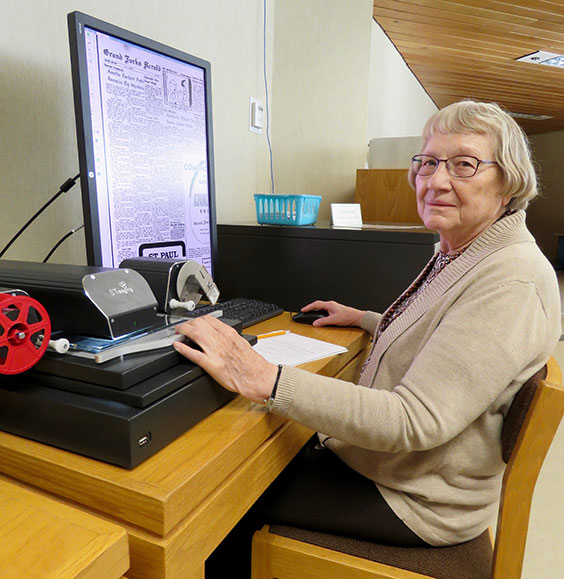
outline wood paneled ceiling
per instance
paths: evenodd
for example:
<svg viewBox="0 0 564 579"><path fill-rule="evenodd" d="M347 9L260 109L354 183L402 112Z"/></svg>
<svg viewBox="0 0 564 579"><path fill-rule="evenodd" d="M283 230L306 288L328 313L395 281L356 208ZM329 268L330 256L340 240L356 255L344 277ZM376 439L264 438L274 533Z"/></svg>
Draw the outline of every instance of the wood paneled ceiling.
<svg viewBox="0 0 564 579"><path fill-rule="evenodd" d="M529 134L536 134L564 130L564 69L518 62L514 59L541 50L564 55L564 1L536 0L511 1L507 0L374 0L373 17L386 33L431 98L439 108L463 98L500 103L506 110L518 113L548 115L554 118L543 120L516 119Z"/></svg>

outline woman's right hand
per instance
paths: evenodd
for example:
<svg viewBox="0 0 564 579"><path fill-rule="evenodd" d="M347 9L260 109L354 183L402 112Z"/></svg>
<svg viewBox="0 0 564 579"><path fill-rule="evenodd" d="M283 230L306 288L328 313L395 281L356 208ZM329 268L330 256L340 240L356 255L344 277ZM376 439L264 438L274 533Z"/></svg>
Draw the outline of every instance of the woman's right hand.
<svg viewBox="0 0 564 579"><path fill-rule="evenodd" d="M349 326L360 327L361 320L366 313L366 311L356 309L339 303L334 301L325 301L317 300L301 308L301 311L305 312L315 310L326 310L329 315L314 321L312 325L317 327L329 325L342 326Z"/></svg>

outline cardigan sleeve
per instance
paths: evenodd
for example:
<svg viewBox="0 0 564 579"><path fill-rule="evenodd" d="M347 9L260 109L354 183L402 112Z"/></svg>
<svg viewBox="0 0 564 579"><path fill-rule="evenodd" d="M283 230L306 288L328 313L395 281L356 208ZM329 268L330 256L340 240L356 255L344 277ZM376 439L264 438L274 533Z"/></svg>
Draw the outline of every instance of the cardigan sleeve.
<svg viewBox="0 0 564 579"><path fill-rule="evenodd" d="M446 312L430 336L414 357L403 379L387 388L376 380L373 389L287 367L283 369L272 411L284 415L331 437L368 449L390 452L424 450L436 447L452 439L489 408L496 399L536 356L547 358L546 349L556 335L555 322L550 320L534 283L514 281L487 288L475 283L475 289L458 298ZM386 356L393 356L394 345Z"/></svg>
<svg viewBox="0 0 564 579"><path fill-rule="evenodd" d="M362 317L360 327L369 333L374 336L378 325L382 317L382 314L370 311L369 311Z"/></svg>

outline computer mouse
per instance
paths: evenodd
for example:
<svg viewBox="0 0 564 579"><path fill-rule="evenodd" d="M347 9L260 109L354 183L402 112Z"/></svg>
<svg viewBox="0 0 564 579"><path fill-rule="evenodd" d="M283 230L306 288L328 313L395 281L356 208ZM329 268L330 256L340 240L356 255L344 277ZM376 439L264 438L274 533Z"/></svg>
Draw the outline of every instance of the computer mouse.
<svg viewBox="0 0 564 579"><path fill-rule="evenodd" d="M327 317L330 314L325 310L312 310L305 312L299 311L291 316L293 321L304 324L313 324L314 321L321 318Z"/></svg>

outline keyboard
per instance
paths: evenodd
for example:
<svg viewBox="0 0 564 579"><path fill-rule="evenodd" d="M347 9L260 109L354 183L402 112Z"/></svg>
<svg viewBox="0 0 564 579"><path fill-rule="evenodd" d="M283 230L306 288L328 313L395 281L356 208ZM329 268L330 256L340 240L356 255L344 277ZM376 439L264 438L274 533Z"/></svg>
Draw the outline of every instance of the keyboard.
<svg viewBox="0 0 564 579"><path fill-rule="evenodd" d="M214 305L206 305L198 306L191 312L183 313L183 317L197 317L221 310L225 319L241 320L244 329L254 324L278 315L283 312L282 308L274 304L269 303L254 299L242 298L235 298L219 302Z"/></svg>

